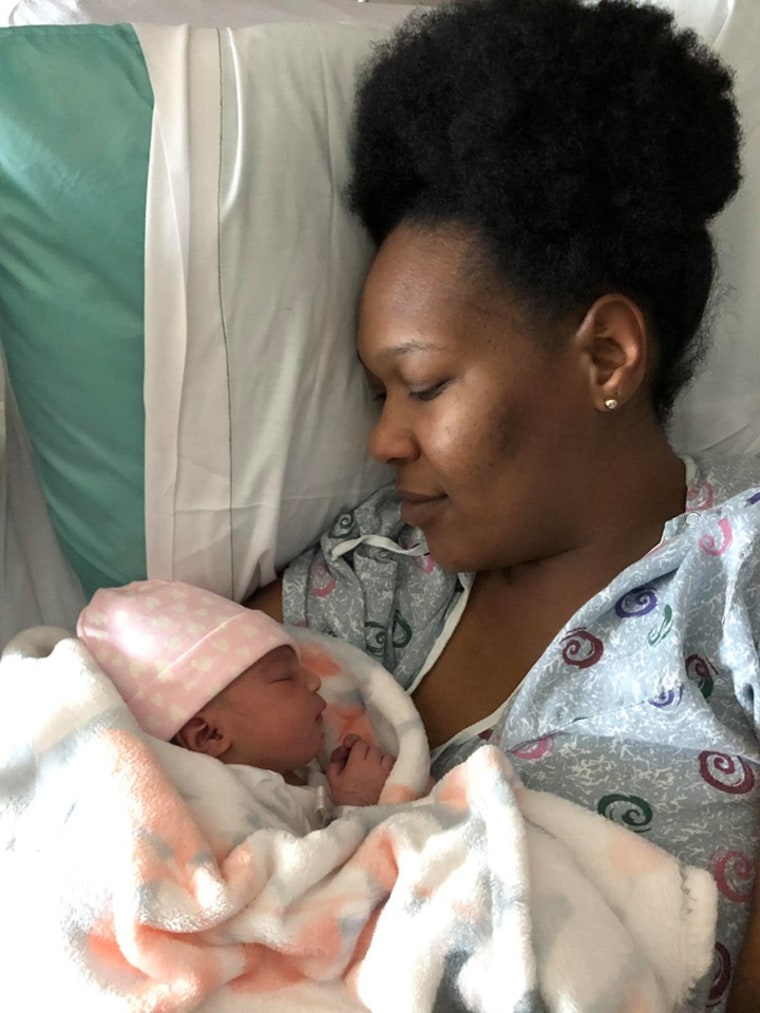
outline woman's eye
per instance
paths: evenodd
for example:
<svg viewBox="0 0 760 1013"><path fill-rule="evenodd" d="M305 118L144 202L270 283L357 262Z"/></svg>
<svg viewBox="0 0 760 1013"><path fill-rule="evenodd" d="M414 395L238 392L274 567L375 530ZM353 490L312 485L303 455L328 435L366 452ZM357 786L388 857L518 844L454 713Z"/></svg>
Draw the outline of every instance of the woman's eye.
<svg viewBox="0 0 760 1013"><path fill-rule="evenodd" d="M382 404L386 401L386 390L374 390L372 393L373 400L375 403Z"/></svg>
<svg viewBox="0 0 760 1013"><path fill-rule="evenodd" d="M409 395L412 399L425 402L430 401L437 397L448 385L448 381L443 381L419 390L410 390Z"/></svg>

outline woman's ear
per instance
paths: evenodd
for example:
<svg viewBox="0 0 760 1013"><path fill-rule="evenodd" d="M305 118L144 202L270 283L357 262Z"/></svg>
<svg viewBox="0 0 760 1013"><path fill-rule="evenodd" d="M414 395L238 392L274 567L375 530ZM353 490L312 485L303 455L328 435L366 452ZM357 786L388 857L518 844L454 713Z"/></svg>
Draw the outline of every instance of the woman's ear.
<svg viewBox="0 0 760 1013"><path fill-rule="evenodd" d="M631 399L639 389L646 375L648 354L647 327L643 313L633 301L621 294L609 294L598 299L587 311L576 333L576 340L587 364L591 395L595 406L599 411L608 412L616 409Z"/></svg>
<svg viewBox="0 0 760 1013"><path fill-rule="evenodd" d="M173 740L179 745L189 750L202 753L220 759L229 749L231 745L231 738L222 720L212 714L202 710L185 724L176 735Z"/></svg>

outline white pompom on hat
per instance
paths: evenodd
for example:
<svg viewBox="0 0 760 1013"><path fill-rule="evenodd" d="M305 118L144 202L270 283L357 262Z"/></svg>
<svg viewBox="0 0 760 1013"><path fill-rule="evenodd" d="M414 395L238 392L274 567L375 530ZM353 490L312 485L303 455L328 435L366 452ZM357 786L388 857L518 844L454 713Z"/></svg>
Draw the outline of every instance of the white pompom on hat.
<svg viewBox="0 0 760 1013"><path fill-rule="evenodd" d="M167 742L215 696L263 656L283 645L298 653L297 645L281 625L262 612L248 609L214 593L179 581L149 580L133 582L121 588L99 589L77 619L77 634L102 670L109 676L144 731Z"/></svg>

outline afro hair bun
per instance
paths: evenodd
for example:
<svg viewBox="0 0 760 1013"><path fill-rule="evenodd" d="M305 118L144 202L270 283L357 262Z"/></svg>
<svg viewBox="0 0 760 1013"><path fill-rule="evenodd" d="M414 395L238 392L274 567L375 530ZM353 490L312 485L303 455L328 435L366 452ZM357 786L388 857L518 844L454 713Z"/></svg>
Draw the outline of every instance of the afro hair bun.
<svg viewBox="0 0 760 1013"><path fill-rule="evenodd" d="M739 126L732 93L732 74L692 31L675 29L671 12L622 0L603 0L593 7L576 0L462 0L407 19L393 39L381 45L361 84L357 111L353 200L378 239L431 189L458 204L507 206L541 232L561 231L587 218L622 217L629 225L675 231L703 226L731 197L739 184Z"/></svg>
<svg viewBox="0 0 760 1013"><path fill-rule="evenodd" d="M705 227L737 190L740 180L740 128L732 88L732 73L692 31L676 28L671 12L626 0L456 0L407 19L389 41L380 45L360 81L354 125L349 201L378 244L404 218L430 223L463 222L482 236L502 273L525 295L558 307L579 304L613 287L637 294L654 315L656 330L676 346L686 345L700 322L712 279L712 247L704 242ZM691 294L679 291L691 273L698 279Z"/></svg>

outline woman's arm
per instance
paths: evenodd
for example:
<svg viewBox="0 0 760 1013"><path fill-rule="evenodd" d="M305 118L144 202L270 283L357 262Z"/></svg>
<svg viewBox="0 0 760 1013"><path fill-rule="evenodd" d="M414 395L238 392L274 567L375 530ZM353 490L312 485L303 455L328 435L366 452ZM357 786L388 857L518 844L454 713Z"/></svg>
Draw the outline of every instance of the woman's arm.
<svg viewBox="0 0 760 1013"><path fill-rule="evenodd" d="M756 871L752 908L746 934L735 972L726 1013L757 1013L760 1009L760 876Z"/></svg>
<svg viewBox="0 0 760 1013"><path fill-rule="evenodd" d="M264 587L260 588L248 599L243 603L246 607L263 611L272 618L279 622L283 622L282 587L282 577L280 576Z"/></svg>

